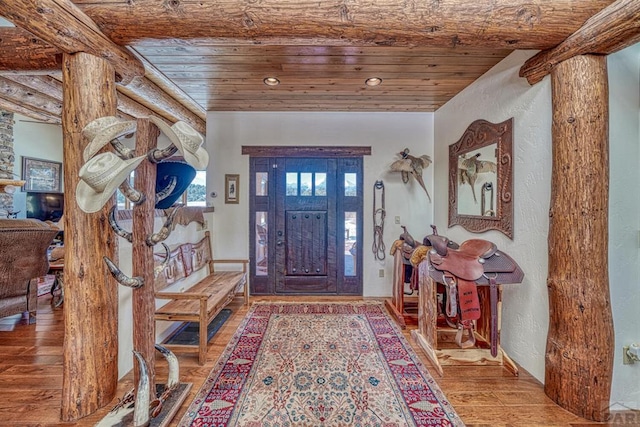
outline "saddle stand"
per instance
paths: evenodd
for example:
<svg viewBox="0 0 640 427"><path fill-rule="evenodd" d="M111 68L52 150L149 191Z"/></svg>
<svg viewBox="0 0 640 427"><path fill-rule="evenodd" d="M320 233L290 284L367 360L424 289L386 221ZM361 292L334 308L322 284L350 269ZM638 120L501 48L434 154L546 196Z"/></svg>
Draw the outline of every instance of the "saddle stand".
<svg viewBox="0 0 640 427"><path fill-rule="evenodd" d="M425 238L431 248L426 258L418 267L420 295L419 310L419 329L411 333L435 365L440 375L443 375L441 364L475 363L470 358L469 351L474 351L477 356L475 364L495 364L504 365L517 376L517 367L499 346L501 300L501 285L522 282L524 275L517 263L505 253L497 249L494 243L481 239L470 239L458 246L450 242L448 238L434 234ZM450 333L455 332L455 343L463 350L449 349L437 349L438 333ZM438 318L444 316L448 327L438 327ZM441 309L438 305L438 287L443 290ZM461 355L460 351L466 350L467 354ZM463 341L466 332L467 338Z"/></svg>

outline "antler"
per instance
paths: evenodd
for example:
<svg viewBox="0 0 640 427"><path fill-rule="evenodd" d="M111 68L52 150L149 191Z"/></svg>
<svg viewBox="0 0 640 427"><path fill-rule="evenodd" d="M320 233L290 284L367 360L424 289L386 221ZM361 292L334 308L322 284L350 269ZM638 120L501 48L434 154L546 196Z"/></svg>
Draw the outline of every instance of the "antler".
<svg viewBox="0 0 640 427"><path fill-rule="evenodd" d="M161 201L165 199L172 193L176 186L178 181L176 176L172 176L169 185L163 189L163 190L158 193L157 193L155 198L156 204Z"/></svg>
<svg viewBox="0 0 640 427"><path fill-rule="evenodd" d="M134 427L144 427L149 426L149 415L150 393L150 383L148 367L144 359L140 353L134 350L133 352L138 361L139 369L139 378L134 410Z"/></svg>
<svg viewBox="0 0 640 427"><path fill-rule="evenodd" d="M125 197L135 205L139 205L145 201L146 199L145 195L141 192L137 190L130 186L129 182L126 180L118 187Z"/></svg>
<svg viewBox="0 0 640 427"><path fill-rule="evenodd" d="M156 164L174 155L179 149L174 145L172 144L167 147L163 149L154 149L148 152L147 155L148 160L153 163Z"/></svg>
<svg viewBox="0 0 640 427"><path fill-rule="evenodd" d="M159 265L154 268L154 278L157 278L160 273L166 268L168 267L171 258L170 249L165 243L162 243L165 249L166 253L164 261Z"/></svg>
<svg viewBox="0 0 640 427"><path fill-rule="evenodd" d="M117 222L115 212L117 207L114 205L110 211L108 220L110 225L113 230L118 236L122 237L130 243L132 243L133 238L132 233L127 231L121 227Z"/></svg>
<svg viewBox="0 0 640 427"><path fill-rule="evenodd" d="M108 257L104 256L103 259L109 268L110 272L117 282L124 286L136 289L141 287L145 283L141 277L129 277L122 272Z"/></svg>
<svg viewBox="0 0 640 427"><path fill-rule="evenodd" d="M153 246L158 243L163 241L170 235L171 231L172 223L175 216L180 207L177 207L170 213L167 219L161 229L156 233L151 234L146 240L146 244L149 246Z"/></svg>

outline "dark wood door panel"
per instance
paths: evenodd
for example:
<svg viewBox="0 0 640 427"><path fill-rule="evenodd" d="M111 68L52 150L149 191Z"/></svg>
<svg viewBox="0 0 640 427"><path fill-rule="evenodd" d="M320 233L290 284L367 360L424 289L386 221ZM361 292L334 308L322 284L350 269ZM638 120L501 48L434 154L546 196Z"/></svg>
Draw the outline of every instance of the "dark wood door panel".
<svg viewBox="0 0 640 427"><path fill-rule="evenodd" d="M286 276L327 276L327 230L326 211L287 211L286 216Z"/></svg>

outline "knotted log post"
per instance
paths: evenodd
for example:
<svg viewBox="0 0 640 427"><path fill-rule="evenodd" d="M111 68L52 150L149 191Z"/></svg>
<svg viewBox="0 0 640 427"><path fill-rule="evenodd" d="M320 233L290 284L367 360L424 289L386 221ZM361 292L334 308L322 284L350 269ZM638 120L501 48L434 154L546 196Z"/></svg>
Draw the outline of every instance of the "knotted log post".
<svg viewBox="0 0 640 427"><path fill-rule="evenodd" d="M118 377L118 284L114 281L102 260L103 255L117 261L117 238L111 230L107 218L115 196L98 213L86 214L78 206L75 196L75 192L79 179L79 171L83 164L83 152L86 142L81 132L85 125L98 117L116 115L115 73L113 67L103 59L85 53L63 54L63 93L64 99L62 116L65 195L65 250L64 285L65 289L64 316L63 374L61 416L62 421L74 421L91 414L109 403L115 396Z"/></svg>
<svg viewBox="0 0 640 427"><path fill-rule="evenodd" d="M545 393L562 407L589 420L602 421L607 420L613 367L614 339L608 276L608 152L608 89L606 56L584 55L566 60L556 66L551 73L553 119L552 129L553 149L552 184L549 237L549 273L547 282L549 298L550 320L546 352Z"/></svg>
<svg viewBox="0 0 640 427"><path fill-rule="evenodd" d="M140 353L147 363L151 396L155 396L155 321L154 272L153 247L148 246L145 242L148 236L153 233L154 224L155 200L156 165L144 160L135 171L134 188L146 195L146 200L142 204L133 206L132 237L132 258L133 276L143 278L144 282L143 286L132 291L133 343L134 349ZM143 155L157 146L158 129L147 119L138 119L136 137L136 156ZM137 366L138 361L134 359L135 366L134 373L136 388L138 383L139 370Z"/></svg>

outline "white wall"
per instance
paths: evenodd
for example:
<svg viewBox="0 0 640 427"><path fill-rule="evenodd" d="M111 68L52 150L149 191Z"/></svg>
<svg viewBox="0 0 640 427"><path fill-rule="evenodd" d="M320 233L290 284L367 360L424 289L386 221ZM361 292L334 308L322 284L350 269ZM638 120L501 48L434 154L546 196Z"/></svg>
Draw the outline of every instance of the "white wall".
<svg viewBox="0 0 640 427"><path fill-rule="evenodd" d="M638 191L640 177L640 44L635 45L608 57L610 113L610 172L609 265L610 290L615 333L615 354L611 402L617 402L631 408L640 409L640 364L622 365L622 346L640 342L640 320L638 316L640 304L640 195Z"/></svg>
<svg viewBox="0 0 640 427"><path fill-rule="evenodd" d="M516 51L435 113L435 164L436 198L441 201L447 193L448 146L458 140L468 125L477 119L499 122L514 117L514 241L495 231L482 235L513 256L526 272L523 284L505 286L503 311L502 344L511 357L539 380L544 381L544 360L548 322L548 298L546 289L548 216L551 178L551 98L549 76L533 87L518 75L521 64L536 52ZM611 402L625 402L627 407L640 408L639 385L640 365L621 366L621 344L640 340L640 322L637 317L638 295L638 269L639 197L636 191L628 192L638 188L638 145L640 141L638 124L639 94L638 47L610 56L611 121L610 132L611 161L610 210L610 276L611 298L616 334L616 350ZM448 215L446 203L435 205L435 221L452 239L460 241L474 236L458 226L447 230Z"/></svg>
<svg viewBox="0 0 640 427"><path fill-rule="evenodd" d="M218 197L209 199L208 204L215 206L214 223L214 253L228 257L247 257L249 247L248 188L249 156L241 156L241 145L261 146L371 146L373 155L364 157L364 270L364 296L391 296L392 260L388 254L391 244L402 232L400 225L393 224L395 216L401 216L401 222L415 238L420 240L429 233L433 209L422 189L412 180L409 185L403 184L399 173L388 173L389 164L398 159L397 153L408 147L412 155L433 154L433 113L285 113L209 112L207 116L207 148L210 154L207 182L208 192L217 191ZM385 261L376 261L371 250L373 239L373 183L380 179L384 181L386 194L386 216L384 238L387 256ZM224 174L240 174L240 204L224 204ZM432 166L424 170L423 177L433 198ZM378 278L378 269L385 269L385 278ZM434 203L447 203L445 197L439 201L434 198Z"/></svg>

